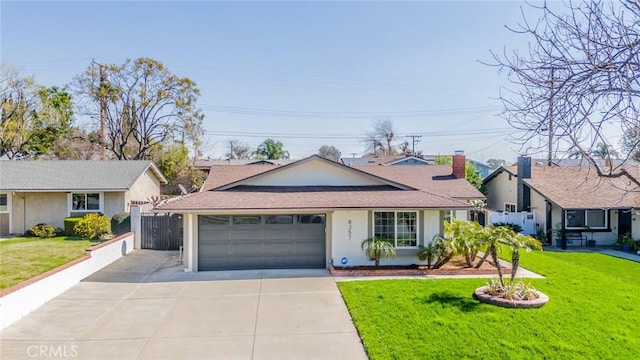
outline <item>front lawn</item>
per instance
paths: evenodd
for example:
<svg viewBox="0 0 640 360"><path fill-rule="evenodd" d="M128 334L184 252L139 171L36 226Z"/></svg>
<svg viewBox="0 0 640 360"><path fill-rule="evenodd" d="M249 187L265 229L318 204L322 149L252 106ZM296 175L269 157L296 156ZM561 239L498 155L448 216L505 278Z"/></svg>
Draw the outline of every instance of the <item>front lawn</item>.
<svg viewBox="0 0 640 360"><path fill-rule="evenodd" d="M85 240L68 237L57 237L45 239L23 237L0 241L0 289L7 288L78 258L85 254L85 249L97 244L100 241Z"/></svg>
<svg viewBox="0 0 640 360"><path fill-rule="evenodd" d="M595 253L534 252L522 255L521 265L546 276L546 279L530 280L536 288L550 296L550 302L540 309L525 310L500 308L478 302L470 296L476 288L485 284L487 279L394 280L341 282L339 286L362 339L370 359L543 359L636 359L640 353L640 264Z"/></svg>

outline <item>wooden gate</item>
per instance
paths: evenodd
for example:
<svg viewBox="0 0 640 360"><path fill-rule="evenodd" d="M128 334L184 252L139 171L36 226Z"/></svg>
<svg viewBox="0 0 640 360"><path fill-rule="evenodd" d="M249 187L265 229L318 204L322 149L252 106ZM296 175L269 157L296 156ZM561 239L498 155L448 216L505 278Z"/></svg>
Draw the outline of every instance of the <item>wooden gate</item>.
<svg viewBox="0 0 640 360"><path fill-rule="evenodd" d="M141 221L141 245L142 249L169 250L179 250L183 242L183 222L182 214L142 214Z"/></svg>

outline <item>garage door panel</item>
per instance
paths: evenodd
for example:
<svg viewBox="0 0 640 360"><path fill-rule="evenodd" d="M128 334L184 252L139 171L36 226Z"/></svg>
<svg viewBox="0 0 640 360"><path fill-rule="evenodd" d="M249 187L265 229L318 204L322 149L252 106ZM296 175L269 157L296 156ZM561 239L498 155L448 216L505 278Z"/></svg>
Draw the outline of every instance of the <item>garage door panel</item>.
<svg viewBox="0 0 640 360"><path fill-rule="evenodd" d="M279 223L252 224L233 222L220 223L219 219L228 219L233 217L227 216L214 217L208 216L203 220L201 215L199 221L199 246L198 257L200 270L247 269L270 268L294 268L325 267L325 223L282 223L284 220ZM275 216L276 221L283 217L291 220L291 216Z"/></svg>
<svg viewBox="0 0 640 360"><path fill-rule="evenodd" d="M284 239L291 240L295 239L295 233L293 228L289 224L288 228L283 228L279 225L280 226L267 225L264 230L264 239L268 241L272 239Z"/></svg>

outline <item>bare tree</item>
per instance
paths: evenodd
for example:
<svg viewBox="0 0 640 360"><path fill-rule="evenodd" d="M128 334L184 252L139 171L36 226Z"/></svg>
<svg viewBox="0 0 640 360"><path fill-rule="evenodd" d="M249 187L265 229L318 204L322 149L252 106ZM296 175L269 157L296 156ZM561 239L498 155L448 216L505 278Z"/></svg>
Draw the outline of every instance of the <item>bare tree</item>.
<svg viewBox="0 0 640 360"><path fill-rule="evenodd" d="M120 160L150 158L153 147L178 141L189 144L196 158L201 149L204 132L202 125L203 115L196 105L199 93L195 83L188 78L182 78L172 74L158 61L148 58L140 58L135 60L128 59L123 65L92 65L74 80L74 84L80 94L90 101L91 107L88 114L95 116L100 112L100 103L106 104L106 127L107 137L102 145ZM100 76L100 70L106 73L105 77Z"/></svg>
<svg viewBox="0 0 640 360"><path fill-rule="evenodd" d="M374 130L366 133L365 145L368 149L370 145L373 150L373 155L392 155L396 154L396 148L395 144L396 138L396 134L393 121L390 118L384 117L375 119L373 124Z"/></svg>
<svg viewBox="0 0 640 360"><path fill-rule="evenodd" d="M241 142L237 140L229 140L229 152L225 154L227 159L251 159L255 152L255 151L249 144Z"/></svg>
<svg viewBox="0 0 640 360"><path fill-rule="evenodd" d="M602 166L592 155L599 144L612 144L615 137L639 125L640 70L640 0L626 0L622 2L609 2L589 1L576 4L571 2L536 5L528 4L526 13L536 13L540 16L533 20L523 12L522 22L509 30L530 38L529 48L523 52L505 50L501 53L492 52L494 62L490 64L507 72L512 86L503 91L500 97L504 106L503 116L521 135L513 139L526 152L546 151L550 156L567 155L572 151L578 151L596 170L600 177L614 178L624 176L640 186L640 182L622 166ZM628 153L635 153L636 144Z"/></svg>

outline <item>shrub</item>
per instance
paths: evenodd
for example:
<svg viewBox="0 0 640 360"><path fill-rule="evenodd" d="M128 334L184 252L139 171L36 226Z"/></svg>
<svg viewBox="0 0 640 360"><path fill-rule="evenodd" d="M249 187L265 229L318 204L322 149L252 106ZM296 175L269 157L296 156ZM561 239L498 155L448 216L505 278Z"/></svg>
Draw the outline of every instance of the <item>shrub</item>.
<svg viewBox="0 0 640 360"><path fill-rule="evenodd" d="M513 281L503 286L498 279L492 279L487 285L485 293L493 296L510 300L533 300L539 298L537 291L532 285L521 280L516 282Z"/></svg>
<svg viewBox="0 0 640 360"><path fill-rule="evenodd" d="M492 225L497 227L501 226L506 227L511 229L512 230L517 234L517 233L521 233L523 232L523 228L520 225L512 223L498 222L499 223L495 223Z"/></svg>
<svg viewBox="0 0 640 360"><path fill-rule="evenodd" d="M119 213L114 215L111 219L111 230L114 235L120 235L130 231L131 227L131 223L130 214L122 212L124 213Z"/></svg>
<svg viewBox="0 0 640 360"><path fill-rule="evenodd" d="M41 223L36 225L28 231L32 234L32 235L41 238L48 238L56 236L56 230L53 226L46 224Z"/></svg>
<svg viewBox="0 0 640 360"><path fill-rule="evenodd" d="M64 234L68 236L75 236L76 234L74 230L75 227L77 223L83 219L83 217L81 216L74 216L72 217L68 217L64 219Z"/></svg>
<svg viewBox="0 0 640 360"><path fill-rule="evenodd" d="M88 239L100 239L104 235L110 233L110 222L108 217L97 213L91 213L84 216L74 227L74 232L77 236Z"/></svg>

